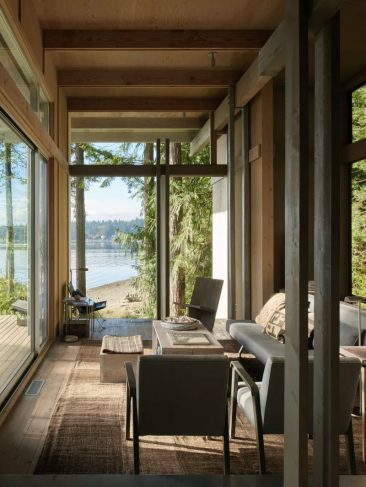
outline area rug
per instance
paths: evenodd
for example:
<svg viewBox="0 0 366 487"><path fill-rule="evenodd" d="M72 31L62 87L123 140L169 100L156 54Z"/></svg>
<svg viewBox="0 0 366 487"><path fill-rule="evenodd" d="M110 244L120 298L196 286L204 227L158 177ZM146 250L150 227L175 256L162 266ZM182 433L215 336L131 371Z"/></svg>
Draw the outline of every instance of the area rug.
<svg viewBox="0 0 366 487"><path fill-rule="evenodd" d="M133 474L133 460L132 441L124 440L125 424L125 384L101 384L99 380L99 357L100 343L86 342L81 345L75 366L59 399L52 417L42 453L35 470L36 474L106 474ZM222 438L209 437L160 437L149 436L140 438L140 466L142 474L223 474ZM240 413L237 422L236 438L230 441L231 467L232 474L258 474L258 464L254 429ZM283 472L283 435L266 435L265 444L268 472L279 473ZM358 462L358 473L366 473L365 463L361 463L360 420L354 420L356 455ZM340 463L341 472L346 473L344 442L341 440ZM224 346L231 358L236 354L229 341ZM309 442L309 468L311 468L312 452L311 442Z"/></svg>

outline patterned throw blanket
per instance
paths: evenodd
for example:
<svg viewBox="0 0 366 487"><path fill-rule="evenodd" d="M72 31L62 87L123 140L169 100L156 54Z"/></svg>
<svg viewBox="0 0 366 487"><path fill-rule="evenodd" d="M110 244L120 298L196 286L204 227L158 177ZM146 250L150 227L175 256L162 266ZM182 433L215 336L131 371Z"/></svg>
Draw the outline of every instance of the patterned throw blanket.
<svg viewBox="0 0 366 487"><path fill-rule="evenodd" d="M116 354L135 353L142 353L143 349L142 336L140 335L122 337L118 336L104 335L102 342L102 353Z"/></svg>

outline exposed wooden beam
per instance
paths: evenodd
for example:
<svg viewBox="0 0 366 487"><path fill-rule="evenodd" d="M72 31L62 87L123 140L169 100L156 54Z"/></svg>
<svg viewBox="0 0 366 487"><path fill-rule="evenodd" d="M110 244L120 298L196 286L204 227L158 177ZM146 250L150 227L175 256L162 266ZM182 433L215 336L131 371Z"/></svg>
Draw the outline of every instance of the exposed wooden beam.
<svg viewBox="0 0 366 487"><path fill-rule="evenodd" d="M126 69L112 70L90 69L75 69L73 70L63 70L58 72L58 85L64 87L71 87L75 86L88 87L128 86L149 87L159 87L163 86L170 87L185 87L189 86L210 87L226 87L235 82L240 78L241 72L236 70L206 69L195 70L189 69L184 70L160 69Z"/></svg>
<svg viewBox="0 0 366 487"><path fill-rule="evenodd" d="M286 50L285 119L286 123L285 140L285 271L286 306L285 374L285 396L284 431L285 435L284 476L284 487L308 487L308 447L307 443L308 423L308 301L307 297L308 283L308 112L308 16L306 0L286 0L286 25L287 29Z"/></svg>
<svg viewBox="0 0 366 487"><path fill-rule="evenodd" d="M285 19L273 32L259 52L258 56L236 84L236 108L245 106L265 85L268 81L278 74L284 68L285 62L285 53L287 30ZM317 30L339 9L340 5L348 0L314 0L310 22L311 27L309 32L310 36L314 36ZM215 123L216 129L224 127L227 123L228 117L228 101L226 98L215 112ZM209 128L206 124L191 144L191 156L195 153L195 146L199 150L209 142ZM225 111L221 110L225 106ZM199 140L199 144L195 143Z"/></svg>
<svg viewBox="0 0 366 487"><path fill-rule="evenodd" d="M286 22L282 21L280 25L275 30L263 47L260 51L258 57L258 76L275 76L284 68L285 62L285 50L286 28Z"/></svg>
<svg viewBox="0 0 366 487"><path fill-rule="evenodd" d="M339 286L340 224L340 115L339 106L340 70L340 21L338 14L315 36L315 131L314 198L315 203L314 220L314 239L316 243L314 251L315 292L314 367L314 485L321 485L327 487L338 485L339 443L338 439L339 433L339 306L340 294Z"/></svg>
<svg viewBox="0 0 366 487"><path fill-rule="evenodd" d="M356 162L363 159L366 159L366 139L362 139L362 140L349 144L346 145L343 150L343 154L342 161L347 163L351 163Z"/></svg>
<svg viewBox="0 0 366 487"><path fill-rule="evenodd" d="M210 127L210 120L208 120L204 125L202 128L190 143L190 155L191 157L195 155L197 153L205 146L209 143L210 139L211 128Z"/></svg>
<svg viewBox="0 0 366 487"><path fill-rule="evenodd" d="M171 130L178 129L200 129L202 126L202 122L201 118L193 117L178 118L178 117L171 118L155 117L140 118L136 117L128 117L124 118L118 117L79 117L71 117L71 129L96 129L100 130L119 129L167 129Z"/></svg>
<svg viewBox="0 0 366 487"><path fill-rule="evenodd" d="M91 131L85 130L71 131L70 138L72 143L91 142L117 142L115 143L124 142L155 142L160 137L169 135L170 140L174 142L190 142L193 138L196 132L188 131L179 131L171 132L165 129L160 131L146 131L140 130L131 132L125 131L126 132L107 130L109 131Z"/></svg>
<svg viewBox="0 0 366 487"><path fill-rule="evenodd" d="M311 14L309 21L309 33L312 38L333 16L334 16L341 6L349 0L314 0L313 3Z"/></svg>
<svg viewBox="0 0 366 487"><path fill-rule="evenodd" d="M218 51L227 50L256 51L260 49L268 38L271 32L267 30L162 30L85 30L62 29L58 30L43 30L43 47L47 50L161 50L213 50Z"/></svg>
<svg viewBox="0 0 366 487"><path fill-rule="evenodd" d="M138 97L117 97L95 98L72 97L67 99L67 107L69 112L75 111L78 112L96 112L101 111L105 112L122 111L139 111L146 112L151 111L168 112L186 111L208 112L214 110L220 101L216 98L150 98L146 97L142 98Z"/></svg>

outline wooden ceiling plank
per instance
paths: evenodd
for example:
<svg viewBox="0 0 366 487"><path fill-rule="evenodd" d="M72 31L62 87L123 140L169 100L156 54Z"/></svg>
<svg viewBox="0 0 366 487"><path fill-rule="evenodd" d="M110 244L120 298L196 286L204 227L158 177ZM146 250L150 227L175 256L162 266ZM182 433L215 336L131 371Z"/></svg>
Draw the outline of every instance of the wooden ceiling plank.
<svg viewBox="0 0 366 487"><path fill-rule="evenodd" d="M78 111L89 112L96 112L101 111L105 112L122 111L131 111L135 112L144 111L156 111L177 112L194 111L203 112L215 110L220 100L216 98L173 98L125 97L113 97L97 98L77 97L75 98L71 97L67 99L68 112Z"/></svg>
<svg viewBox="0 0 366 487"><path fill-rule="evenodd" d="M236 70L206 69L197 70L185 69L186 70L158 69L153 70L133 69L107 70L103 69L75 69L73 70L62 70L58 72L58 85L62 87L73 87L77 86L86 87L111 87L118 86L159 87L163 86L182 87L190 86L209 87L225 87L235 82L239 79L242 72Z"/></svg>
<svg viewBox="0 0 366 487"><path fill-rule="evenodd" d="M211 50L220 51L225 50L258 51L264 44L272 32L268 30L219 30L215 29L207 30L88 30L66 29L58 29L56 30L43 30L43 47L47 50L149 50Z"/></svg>
<svg viewBox="0 0 366 487"><path fill-rule="evenodd" d="M71 129L94 129L98 130L121 129L168 129L172 130L177 129L184 129L199 130L202 126L203 122L201 118L188 117L184 118L162 118L164 117L154 118L151 117L147 118L129 117L125 118L115 117L105 117L101 118L91 117L86 117L78 118L71 118Z"/></svg>

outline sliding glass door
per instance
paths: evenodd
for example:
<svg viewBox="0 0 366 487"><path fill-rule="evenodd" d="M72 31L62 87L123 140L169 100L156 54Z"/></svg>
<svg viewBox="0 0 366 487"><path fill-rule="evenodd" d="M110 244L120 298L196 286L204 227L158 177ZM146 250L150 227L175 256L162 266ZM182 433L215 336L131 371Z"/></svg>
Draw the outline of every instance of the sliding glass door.
<svg viewBox="0 0 366 487"><path fill-rule="evenodd" d="M0 399L1 401L18 378L20 373L33 357L34 348L32 341L32 288L31 284L32 270L32 208L31 179L34 151L13 129L0 119L0 157L1 173L0 196L0 367Z"/></svg>
<svg viewBox="0 0 366 487"><path fill-rule="evenodd" d="M47 339L48 333L48 179L47 160L39 156L29 141L5 118L0 118L0 331L0 403L5 399Z"/></svg>

